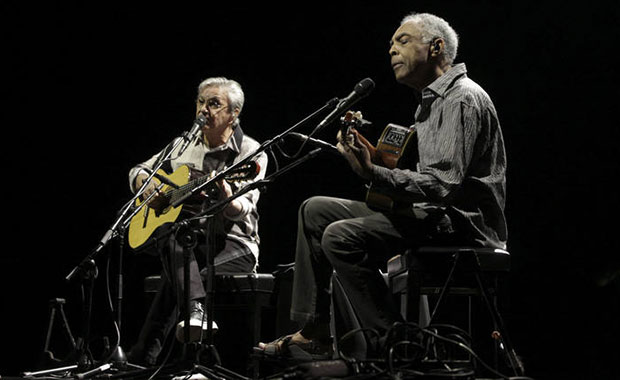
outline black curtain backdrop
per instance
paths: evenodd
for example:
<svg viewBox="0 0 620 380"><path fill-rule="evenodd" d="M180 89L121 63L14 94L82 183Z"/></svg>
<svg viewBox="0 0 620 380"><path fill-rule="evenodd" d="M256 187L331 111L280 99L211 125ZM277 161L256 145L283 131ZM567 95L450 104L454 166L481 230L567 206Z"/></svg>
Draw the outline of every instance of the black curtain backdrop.
<svg viewBox="0 0 620 380"><path fill-rule="evenodd" d="M15 375L35 368L43 348L49 315L48 300L62 296L73 333L80 336L83 319L80 281L65 282L65 277L97 244L130 196L127 177L128 168L147 158L192 126L196 85L206 77L222 75L240 81L247 97L241 120L245 132L261 142L276 136L334 98L347 96L358 81L369 76L377 83L374 92L355 106L374 124L367 137L375 140L387 123L411 124L416 104L412 91L395 82L388 58L389 39L403 16L410 11L431 12L446 18L462 37L457 62L466 62L470 77L486 89L498 109L509 159L507 213L513 269L508 279L504 315L515 346L532 378L612 378L620 375L617 368L620 309L620 265L615 221L618 209L616 144L619 136L616 119L617 83L613 49L618 45L618 6L539 1L489 2L396 1L375 6L344 1L247 6L202 4L184 7L167 3L117 6L76 2L61 4L2 3L4 103L3 107L4 157L3 190L6 247L0 258L1 275L0 376ZM277 180L260 196L261 271L268 272L294 258L297 207L313 194L363 198L363 184L338 157L323 154ZM158 260L125 250L122 346L129 349L143 320L142 277L157 272ZM114 337L105 289L107 272L114 291L120 242L113 240L96 259L100 274L96 281L92 347L100 347L103 335ZM56 331L51 348L62 353L64 336ZM335 143L335 129L326 128L319 137ZM317 120L298 131L308 134Z"/></svg>

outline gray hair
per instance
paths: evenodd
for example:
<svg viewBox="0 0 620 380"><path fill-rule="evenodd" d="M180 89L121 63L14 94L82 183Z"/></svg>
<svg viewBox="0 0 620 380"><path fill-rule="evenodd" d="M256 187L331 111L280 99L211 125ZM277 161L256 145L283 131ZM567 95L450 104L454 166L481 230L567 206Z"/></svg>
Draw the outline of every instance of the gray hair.
<svg viewBox="0 0 620 380"><path fill-rule="evenodd" d="M238 109L239 114L243 108L244 102L244 93L242 89L240 84L236 81L222 77L212 77L204 80L199 84L198 89L198 95L207 87L211 87L212 86L225 88L227 91L227 96L229 105L233 110ZM239 119L238 114L234 124L236 128L239 124Z"/></svg>
<svg viewBox="0 0 620 380"><path fill-rule="evenodd" d="M454 29L450 26L448 22L441 18L432 14L426 13L416 13L414 12L404 17L401 22L401 25L408 22L413 22L420 26L424 42L431 42L437 38L441 38L445 41L444 50L444 57L450 65L453 63L457 54L459 38Z"/></svg>

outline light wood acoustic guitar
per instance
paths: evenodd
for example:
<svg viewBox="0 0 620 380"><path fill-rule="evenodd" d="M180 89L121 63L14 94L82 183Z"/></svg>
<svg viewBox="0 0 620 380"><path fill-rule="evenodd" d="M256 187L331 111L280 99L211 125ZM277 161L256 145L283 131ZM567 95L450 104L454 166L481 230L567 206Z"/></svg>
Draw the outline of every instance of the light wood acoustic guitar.
<svg viewBox="0 0 620 380"><path fill-rule="evenodd" d="M142 246L153 235L154 231L165 224L176 222L183 210L192 214L198 211L199 204L209 196L213 196L217 190L216 188L207 189L199 194L194 195L175 207L171 206L191 193L192 190L207 182L214 175L206 175L202 172L186 165L182 165L170 174L160 169L157 173L157 177L162 178L163 186L160 191L161 195L157 196L157 202L147 203L131 219L128 230L128 243L131 248L136 249ZM255 177L259 171L258 163L252 161L232 170L223 178L230 182L249 180ZM139 199L134 203L137 208L144 202Z"/></svg>
<svg viewBox="0 0 620 380"><path fill-rule="evenodd" d="M383 131L376 146L369 142L357 129L362 124L361 112L348 111L341 119L341 134L355 134L363 144L367 146L371 155L371 159L374 164L392 169L402 166L414 170L418 159L417 140L414 128L409 128L394 124L388 124ZM406 208L413 202L405 191L399 192L385 185L371 182L367 191L365 201L370 208L380 211L389 212L399 212L400 209Z"/></svg>

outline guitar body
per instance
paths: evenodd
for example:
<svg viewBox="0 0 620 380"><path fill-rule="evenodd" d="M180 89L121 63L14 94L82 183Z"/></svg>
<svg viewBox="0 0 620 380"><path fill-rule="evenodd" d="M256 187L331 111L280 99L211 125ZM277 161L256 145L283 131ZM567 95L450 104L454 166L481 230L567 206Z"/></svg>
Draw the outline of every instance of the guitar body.
<svg viewBox="0 0 620 380"><path fill-rule="evenodd" d="M129 225L128 234L128 242L130 246L135 249L144 244L151 236L156 229L167 223L174 223L178 218L184 206L182 204L176 207L169 206L158 212L146 205L133 217ZM167 174L162 169L157 173L165 177L181 187L189 182L191 174L189 166L181 166L171 174ZM160 192L166 192L172 190L171 186L165 185ZM140 206L142 201L136 200L136 207Z"/></svg>
<svg viewBox="0 0 620 380"><path fill-rule="evenodd" d="M409 128L393 124L388 124L380 137L373 156L374 163L392 169L398 167L404 159L417 161L417 142L413 128ZM400 194L390 188L373 183L371 183L366 195L366 202L369 207L378 211L391 212L397 212L412 203L405 193Z"/></svg>
<svg viewBox="0 0 620 380"><path fill-rule="evenodd" d="M192 191L207 183L213 176L185 165L176 169L172 174L168 174L162 170L158 170L157 175L168 178L166 179L177 187L170 185L164 185L160 191L167 206L157 210L146 204L132 217L128 230L128 242L131 248L135 249L143 245L160 226L176 222L182 212L185 211L189 214L197 214L200 210L200 204L210 197L219 197L219 191L216 186L202 188L201 192L192 195ZM229 182L246 180L254 178L260 172L260 167L257 162L252 161L235 168L228 169L223 179ZM140 207L143 202L138 199L135 204L136 208ZM182 202L175 207L170 206Z"/></svg>
<svg viewBox="0 0 620 380"><path fill-rule="evenodd" d="M341 134L346 135L355 134L361 143L367 146L370 153L371 159L374 164L392 169L399 167L415 168L418 161L418 155L417 140L414 128L409 128L394 124L388 124L382 133L376 147L355 129L362 126L362 116L360 112L347 111L341 119ZM409 214L411 205L413 201L406 192L399 192L385 185L371 183L366 195L366 204L372 209L384 212Z"/></svg>

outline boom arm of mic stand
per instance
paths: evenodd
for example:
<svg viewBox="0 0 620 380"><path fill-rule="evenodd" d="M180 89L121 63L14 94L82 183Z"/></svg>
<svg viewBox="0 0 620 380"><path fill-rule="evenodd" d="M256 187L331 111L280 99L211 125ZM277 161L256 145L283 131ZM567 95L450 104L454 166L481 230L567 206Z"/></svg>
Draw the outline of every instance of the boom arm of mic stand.
<svg viewBox="0 0 620 380"><path fill-rule="evenodd" d="M249 154L240 161L219 173L211 179L192 189L188 192L171 203L171 207L176 207L183 203L186 199L199 192L204 188L224 177L231 171L245 164L272 145L278 142L286 135L298 128L310 119L327 109L335 108L339 102L339 98L333 98L322 107L280 134L269 140L268 140L261 144L257 150Z"/></svg>
<svg viewBox="0 0 620 380"><path fill-rule="evenodd" d="M107 245L110 240L119 235L118 231L119 227L124 228L129 220L148 202L143 202L136 210L127 217L127 215L133 206L136 200L143 192L147 185L152 179L157 171L163 166L163 162L170 157L173 151L183 142L183 138L177 138L173 139L174 145L152 171L142 185L136 192L132 198L124 205L119 213L117 218L110 228L106 232L98 244L89 255L85 258L66 276L65 280L69 282L78 274L83 267L91 262L103 248Z"/></svg>
<svg viewBox="0 0 620 380"><path fill-rule="evenodd" d="M316 148L301 158L287 165L278 171L273 173L265 178L251 183L245 186L237 192L229 197L218 202L193 217L188 219L188 221L201 218L218 211L224 207L233 200L242 195L255 189L263 187L268 184L273 182L276 178L303 163L315 157L324 150L321 148Z"/></svg>

